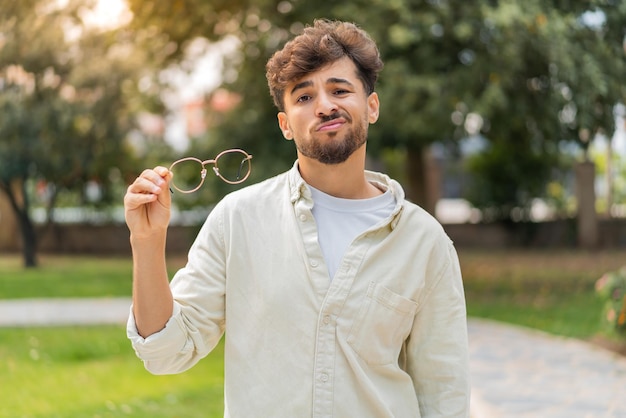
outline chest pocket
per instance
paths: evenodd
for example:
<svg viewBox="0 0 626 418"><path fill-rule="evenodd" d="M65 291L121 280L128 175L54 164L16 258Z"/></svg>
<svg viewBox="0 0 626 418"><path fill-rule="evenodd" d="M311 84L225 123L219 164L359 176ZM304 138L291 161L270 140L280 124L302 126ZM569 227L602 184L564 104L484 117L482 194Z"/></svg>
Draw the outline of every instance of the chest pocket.
<svg viewBox="0 0 626 418"><path fill-rule="evenodd" d="M366 362L373 365L383 365L392 363L397 361L404 341L408 336L413 322L413 318L418 308L417 303L393 292L385 287L372 281L368 288L367 295L358 315L355 320L348 336L347 341L357 354Z"/></svg>

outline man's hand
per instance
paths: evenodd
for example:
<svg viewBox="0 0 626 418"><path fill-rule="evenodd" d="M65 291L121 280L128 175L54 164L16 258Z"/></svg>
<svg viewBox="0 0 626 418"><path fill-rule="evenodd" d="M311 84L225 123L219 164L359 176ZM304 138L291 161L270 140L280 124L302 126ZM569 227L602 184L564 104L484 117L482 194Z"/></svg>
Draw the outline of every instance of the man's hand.
<svg viewBox="0 0 626 418"><path fill-rule="evenodd" d="M170 171L164 167L159 166L151 170L149 169L143 171L141 175L128 187L127 192L124 198L125 216L126 222L133 238L147 238L151 237L156 233L162 233L166 231L169 223L170 217L171 197L169 191L168 183L172 175Z"/></svg>
<svg viewBox="0 0 626 418"><path fill-rule="evenodd" d="M139 334L146 337L162 329L173 313L173 300L169 285L165 260L165 249L167 230L170 218L171 198L168 183L173 174L165 167L157 167L151 170L145 170L128 188L124 200L126 222L131 233L131 245L133 252L133 310L135 321Z"/></svg>

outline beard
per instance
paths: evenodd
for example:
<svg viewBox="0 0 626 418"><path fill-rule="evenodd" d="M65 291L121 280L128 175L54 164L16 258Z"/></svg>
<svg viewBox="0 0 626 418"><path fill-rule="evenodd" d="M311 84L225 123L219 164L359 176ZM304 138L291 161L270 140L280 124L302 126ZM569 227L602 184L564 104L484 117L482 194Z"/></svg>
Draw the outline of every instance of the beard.
<svg viewBox="0 0 626 418"><path fill-rule="evenodd" d="M349 129L344 135L343 139L337 137L341 134L334 132L327 134L330 138L327 140L317 140L311 136L306 140L301 140L295 141L297 150L303 155L309 158L314 159L324 164L339 164L344 162L358 149L365 144L367 137L367 123L357 125ZM333 114L323 119L322 123L335 119L341 115ZM352 120L346 115L342 116L349 122Z"/></svg>

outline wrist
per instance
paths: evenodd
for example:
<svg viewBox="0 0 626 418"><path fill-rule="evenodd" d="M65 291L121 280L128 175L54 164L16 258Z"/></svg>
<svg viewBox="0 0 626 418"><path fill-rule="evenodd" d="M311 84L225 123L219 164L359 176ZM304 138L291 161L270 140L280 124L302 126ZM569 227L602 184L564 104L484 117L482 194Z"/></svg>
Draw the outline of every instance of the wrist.
<svg viewBox="0 0 626 418"><path fill-rule="evenodd" d="M146 234L130 233L130 244L134 251L143 248L150 249L148 250L152 251L160 249L165 250L167 234L167 230L162 230L164 231L153 232Z"/></svg>

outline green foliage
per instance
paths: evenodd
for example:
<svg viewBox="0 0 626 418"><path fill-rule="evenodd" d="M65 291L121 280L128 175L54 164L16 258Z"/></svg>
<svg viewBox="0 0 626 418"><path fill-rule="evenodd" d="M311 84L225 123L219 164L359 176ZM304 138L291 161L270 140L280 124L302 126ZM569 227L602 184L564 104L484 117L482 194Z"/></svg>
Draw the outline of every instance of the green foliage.
<svg viewBox="0 0 626 418"><path fill-rule="evenodd" d="M377 90L381 98L381 118L371 129L368 149L373 156L380 156L386 148L406 149L421 157L420 151L435 141L456 141L469 134L480 133L495 144L487 164L477 164L474 173L481 185L498 180L497 173L509 170L512 163L540 169L532 171L516 170L520 175L508 175L509 199L500 211L532 197L549 179L549 166L558 159L560 140L577 142L585 147L596 131L613 132L612 107L626 98L626 88L623 83L626 64L623 43L626 6L619 1L482 1L474 2L454 1L358 0L329 4L302 1L212 2L200 0L143 1L133 0L130 4L136 17L135 26L157 34L156 50L169 50L168 59L176 59L190 40L198 36L213 40L235 35L240 41L239 55L228 61L225 85L242 96L243 100L233 113L213 134L214 142L240 145L259 157L254 162L262 173L271 175L288 166L294 157L293 146L282 139L276 126L275 111L267 92L263 66L274 51L316 17L354 21L368 31L378 43L385 66ZM483 122L476 132L468 132L465 122L478 114ZM581 18L587 11L601 18L591 23ZM410 191L422 181L409 176ZM498 161L505 153L494 149L509 149L511 156Z"/></svg>
<svg viewBox="0 0 626 418"><path fill-rule="evenodd" d="M610 178L610 185L612 194L612 203L603 199L599 199L598 206L602 205L606 209L607 204L614 203L626 203L626 161L621 153L614 152L614 145L606 137L603 145L598 147L591 147L589 151L589 159L596 165L596 174L600 177L604 177L608 184ZM626 109L622 107L622 112Z"/></svg>
<svg viewBox="0 0 626 418"><path fill-rule="evenodd" d="M557 4L552 9L544 3L529 2L513 4L502 3L487 14L495 33L487 89L474 108L467 108L486 117L483 132L490 140L491 145L484 154L473 158L468 167L476 181L469 197L473 204L483 209L488 219L495 209L498 219L510 219L512 207L527 208L532 198L543 196L546 184L556 175L561 175L556 170L567 158L561 151L560 143L564 140L580 144L586 149L592 137L599 132L614 132L613 107L626 97L625 90L619 72L624 73L626 61L621 39L618 43L608 35L618 30L614 21L605 20L601 26L592 26L583 20L582 13L586 10L596 10L624 21L626 16L624 8L615 4L605 4L600 8L584 3L573 9L566 9Z"/></svg>
<svg viewBox="0 0 626 418"><path fill-rule="evenodd" d="M106 204L118 198L119 184L134 173L134 162L126 143L127 134L135 127L135 115L146 104L136 82L147 69L147 56L122 29L104 31L86 25L80 17L82 12L95 4L90 0L70 0L64 6L53 0L28 0L3 5L0 11L0 112L3 116L0 120L0 191L9 199L20 225L26 265L35 265L36 237L30 216L33 203L41 203L51 214L60 194L76 195L80 204L95 203ZM88 185L97 185L99 194L96 200L87 196Z"/></svg>
<svg viewBox="0 0 626 418"><path fill-rule="evenodd" d="M626 265L618 270L607 272L598 279L595 285L597 295L604 302L603 315L605 319L605 323L610 330L614 331L626 338Z"/></svg>
<svg viewBox="0 0 626 418"><path fill-rule="evenodd" d="M545 180L550 176L552 169L557 164L553 161L556 157L534 151L524 143L523 138L514 139L497 141L492 141L488 149L481 153L470 156L467 161L467 170L475 175L466 197L477 207L481 208L483 213L483 220L487 222L511 218L514 208L522 212L517 215L516 220L530 220L531 198L543 196L545 189Z"/></svg>
<svg viewBox="0 0 626 418"><path fill-rule="evenodd" d="M133 90L130 83L142 61L134 52L130 43L118 32L99 32L85 27L77 15L84 2L73 1L65 8L56 8L50 0L27 2L14 2L0 14L0 27L3 34L3 42L0 51L0 107L4 117L0 123L0 187L6 192L14 181L37 177L54 185L54 190L82 190L88 181L94 180L101 184L108 198L109 172L113 165L128 171L123 138L132 126L132 110L125 98ZM72 40L70 27L79 32L79 38Z"/></svg>

